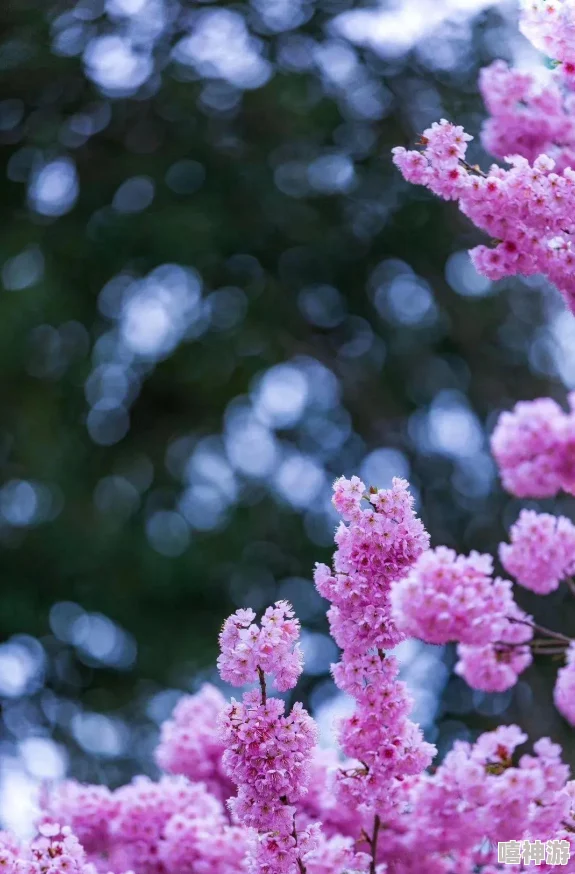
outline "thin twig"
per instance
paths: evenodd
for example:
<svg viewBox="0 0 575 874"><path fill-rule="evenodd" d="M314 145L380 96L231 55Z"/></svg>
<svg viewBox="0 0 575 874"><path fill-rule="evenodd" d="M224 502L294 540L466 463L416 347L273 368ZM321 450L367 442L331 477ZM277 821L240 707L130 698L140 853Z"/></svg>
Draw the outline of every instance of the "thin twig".
<svg viewBox="0 0 575 874"><path fill-rule="evenodd" d="M565 647L557 646L558 647L540 648L533 648L532 651L535 655L565 655Z"/></svg>
<svg viewBox="0 0 575 874"><path fill-rule="evenodd" d="M488 178L488 174L481 170L481 168L477 165L471 165L463 159L459 159L459 163L468 171L480 176L483 178Z"/></svg>
<svg viewBox="0 0 575 874"><path fill-rule="evenodd" d="M547 636L561 641L565 643L570 644L575 641L567 636L525 619L521 619L513 617L507 617L509 621L526 625Z"/></svg>
<svg viewBox="0 0 575 874"><path fill-rule="evenodd" d="M260 684L262 704L266 706L267 699L266 684L264 671L257 665L257 670Z"/></svg>
<svg viewBox="0 0 575 874"><path fill-rule="evenodd" d="M307 870L300 856L298 855L296 860L300 874L307 874ZM296 849L298 845L297 829L296 828L295 815L294 813L293 823L293 827L292 836L294 838ZM284 795L281 799L284 804L289 803L287 799Z"/></svg>
<svg viewBox="0 0 575 874"><path fill-rule="evenodd" d="M378 815L375 815L373 833L371 840L369 842L372 857L369 870L369 874L376 874L376 867L377 845L381 821Z"/></svg>
<svg viewBox="0 0 575 874"><path fill-rule="evenodd" d="M528 645L533 651L545 654L551 654L555 653L564 654L565 650L568 645L565 641L559 641L551 638L549 639L536 639L529 642Z"/></svg>
<svg viewBox="0 0 575 874"><path fill-rule="evenodd" d="M512 652L518 650L527 648L544 653L548 653L552 654L555 652L563 653L567 643L563 641L557 641L554 639L533 639L529 641L519 642L511 642L499 641L492 644L497 652Z"/></svg>

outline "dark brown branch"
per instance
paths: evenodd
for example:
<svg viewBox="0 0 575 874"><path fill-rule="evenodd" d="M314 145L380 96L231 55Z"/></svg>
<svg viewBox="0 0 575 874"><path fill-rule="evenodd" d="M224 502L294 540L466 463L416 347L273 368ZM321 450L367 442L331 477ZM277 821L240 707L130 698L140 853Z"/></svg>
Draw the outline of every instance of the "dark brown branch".
<svg viewBox="0 0 575 874"><path fill-rule="evenodd" d="M369 870L369 874L376 874L376 861L378 840L381 821L378 815L375 815L373 833L371 838L368 842L370 847L372 857Z"/></svg>
<svg viewBox="0 0 575 874"><path fill-rule="evenodd" d="M265 705L267 701L267 695L266 688L265 675L262 669L258 665L257 670L260 684L262 704Z"/></svg>
<svg viewBox="0 0 575 874"><path fill-rule="evenodd" d="M563 642L569 645L575 641L567 636L525 619L520 619L513 617L508 617L508 621L526 625L547 636Z"/></svg>

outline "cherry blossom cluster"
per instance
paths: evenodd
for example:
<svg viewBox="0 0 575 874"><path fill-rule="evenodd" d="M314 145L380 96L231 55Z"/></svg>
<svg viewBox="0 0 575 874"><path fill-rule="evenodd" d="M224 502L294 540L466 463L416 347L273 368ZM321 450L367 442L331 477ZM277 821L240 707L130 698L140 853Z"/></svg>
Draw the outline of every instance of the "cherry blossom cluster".
<svg viewBox="0 0 575 874"><path fill-rule="evenodd" d="M167 773L183 775L191 780L203 782L215 796L225 801L232 793L233 786L224 773L222 765L223 743L213 730L218 716L226 704L226 700L220 690L211 684L205 683L197 694L182 697L174 709L171 719L165 721L161 727L160 741L155 756L158 766Z"/></svg>
<svg viewBox="0 0 575 874"><path fill-rule="evenodd" d="M474 745L457 740L433 775L426 775L416 783L411 793L412 815L408 822L410 840L416 840L414 830L426 835L426 847L439 853L451 853L454 847L467 863L461 868L452 870L495 872L497 842L516 839L517 835L536 834L545 839L561 837L573 844L573 833L569 830L572 819L573 785L568 783L569 769L561 760L561 748L546 739L539 740L534 747L535 756L524 754L519 757L516 751L528 738L514 725L501 727L480 737Z"/></svg>
<svg viewBox="0 0 575 874"><path fill-rule="evenodd" d="M310 776L310 764L317 737L316 724L299 703L295 703L290 713L286 716L284 702L278 698L261 699L259 689L245 693L242 704L234 701L225 709L222 721L222 735L226 748L223 761L225 770L238 787L237 795L227 803L236 821L257 830L259 839L252 850L249 867L251 871L267 874L295 871L318 846L320 823L311 824L303 828L297 828L295 802L306 794Z"/></svg>
<svg viewBox="0 0 575 874"><path fill-rule="evenodd" d="M183 871L207 873L216 870L225 874L233 874L243 862L246 853L248 836L246 832L230 825L221 801L209 792L204 784L190 781L183 776L164 776L157 782L142 776L113 792L101 786L84 786L72 781L66 781L43 795L41 829L49 829L52 823L65 822L81 840L88 860L99 871L132 871L141 874L179 874ZM215 731L215 717L211 727Z"/></svg>
<svg viewBox="0 0 575 874"><path fill-rule="evenodd" d="M391 490L375 490L366 496L364 484L356 477L338 479L334 486L333 503L343 520L336 533L337 550L334 557L333 572L325 565L318 565L315 572L315 582L319 593L331 602L328 617L332 635L340 647L349 655L362 655L370 648L389 649L405 638L391 617L390 591L392 582L402 577L429 544L429 537L421 522L413 513L413 501L405 481L396 477ZM361 506L367 496L366 506Z"/></svg>
<svg viewBox="0 0 575 874"><path fill-rule="evenodd" d="M302 669L302 656L298 641L299 631L299 622L295 617L290 605L284 601L280 601L267 609L261 621L261 628L254 623L255 613L250 609L239 610L232 616L227 619L220 635L221 654L218 659L218 669L223 680L235 686L240 686L258 681L263 673L273 675L275 688L282 692L294 687Z"/></svg>
<svg viewBox="0 0 575 874"><path fill-rule="evenodd" d="M543 53L557 62L559 70L570 84L575 82L575 10L572 0L524 0L521 29L525 36Z"/></svg>
<svg viewBox="0 0 575 874"><path fill-rule="evenodd" d="M571 309L575 312L575 251L573 247L573 216L575 173L575 9L572 0L523 0L521 29L536 47L555 62L555 75L547 75L542 64L541 75L512 70L502 61L495 62L481 72L479 85L490 116L482 128L482 141L486 149L509 166L509 170L493 164L486 172L466 161L467 144L472 138L461 127L444 120L425 131L421 139L422 151L409 151L401 147L393 150L395 162L407 181L425 186L442 198L457 201L461 210L490 240L489 244L477 246L470 254L477 270L492 280L510 276L542 274L558 287Z"/></svg>
<svg viewBox="0 0 575 874"><path fill-rule="evenodd" d="M562 516L557 517L550 514L541 514L524 509L510 531L511 544L500 544L499 554L501 561L506 570L523 586L541 595L547 594L557 589L561 581L570 576L575 570L575 527L570 520Z"/></svg>
<svg viewBox="0 0 575 874"><path fill-rule="evenodd" d="M443 546L423 553L405 579L396 583L392 591L393 614L400 628L411 637L433 644L456 642L459 659L454 670L473 687L482 691L504 691L515 684L518 677L532 662L531 650L527 644L533 636L533 629L527 623L528 619L514 602L511 581L492 577L493 561L491 556L474 553L464 557Z"/></svg>
<svg viewBox="0 0 575 874"><path fill-rule="evenodd" d="M173 768L183 767L189 776L163 776L158 782L142 777L115 791L68 780L44 790L41 797L42 815L38 823L41 833L56 834L61 827L56 823L65 821L67 833L73 830L72 844L79 847L85 864L81 874L105 874L111 869L146 874L245 874L255 868L259 871L291 870L279 845L293 842L276 832L258 836L257 830L239 822L246 796L241 797L224 771L233 766L232 739L226 756L221 730L234 734L248 727L228 723L229 707L219 691L207 683L194 695L182 697L171 718L163 725L156 761L167 759ZM306 781L295 746L304 747L315 742L315 725L298 704L287 718L283 713L283 702L270 698L266 711L268 728L288 750L295 769L290 786L277 780L283 761L278 755L278 770L269 769L269 744L264 748L260 765L273 798L287 788L296 806L281 802L280 819L297 811L297 843L302 857L313 844L318 848L307 863L308 874L333 874L347 870L366 870L370 859L355 848L361 822L356 812L336 805L333 789L336 772L341 764L334 750L325 751L314 748L312 758L302 763L309 771L310 791L305 791ZM198 778L202 756L215 760L214 744L219 744L219 766L210 772L209 789ZM30 852L7 836L0 843L0 859L4 849L22 861ZM174 725L185 726L193 713L197 722L189 736L174 732ZM235 824L231 824L222 799L234 810ZM255 817L251 805L246 817ZM62 873L69 868L65 858ZM183 754L188 743L190 756ZM257 761L253 757L249 763L252 768ZM262 698L257 693L256 709ZM253 743L247 754L254 753ZM52 864L50 871L59 874Z"/></svg>
<svg viewBox="0 0 575 874"><path fill-rule="evenodd" d="M218 799L226 801L235 795L236 787L224 772L223 754L226 747L217 728L218 717L223 712L227 702L220 690L205 682L196 694L183 696L175 706L172 716L162 724L159 744L155 752L155 760L163 770L188 777L192 781L202 781ZM330 851L340 854L347 850L350 838L359 831L359 819L353 810L336 805L333 788L340 761L335 749L314 748L312 759L308 763L310 776L308 790L298 801L298 815L302 823L322 822L325 836L338 838ZM75 830L84 843L91 835L86 826L92 829L106 822L113 799L112 794L104 787L83 787L76 783L63 783L60 787L62 818L69 822L72 813L78 806L87 809L94 806L102 815L101 819L95 816L75 822ZM65 809L63 803L66 795L70 799ZM323 853L327 852L324 841Z"/></svg>
<svg viewBox="0 0 575 874"><path fill-rule="evenodd" d="M423 151L409 151L399 146L393 150L394 161L407 181L426 186L434 193L447 200L456 200L462 212L479 228L497 242L494 246L479 245L469 253L477 270L494 281L507 276L545 274L564 295L570 307L575 311L575 251L570 243L575 229L575 171L569 167L554 173L555 161L545 154L538 156L533 164L519 154L506 158L511 169L504 169L494 164L486 175L465 162L468 141L472 138L461 128L443 120L425 131L422 137Z"/></svg>
<svg viewBox="0 0 575 874"><path fill-rule="evenodd" d="M443 644L454 641L470 644L486 644L499 639L507 616L513 603L512 584L505 580L492 578L493 562L491 556L473 552L468 556L458 555L451 549L441 547L424 553L404 580L394 586L392 597L395 618L402 630L408 635L433 644Z"/></svg>
<svg viewBox="0 0 575 874"><path fill-rule="evenodd" d="M54 822L64 822L68 828L73 827L74 834L79 840L88 855L100 853L109 846L109 823L116 810L116 802L113 794L106 786L83 785L69 779L60 783L50 791L45 791L41 799L46 816L40 820L39 825L45 824L49 829Z"/></svg>
<svg viewBox="0 0 575 874"><path fill-rule="evenodd" d="M336 686L355 701L355 711L336 725L340 753L318 749L316 724L304 708L267 695L270 682L285 693L295 686L302 667L298 622L290 605L281 600L265 611L259 625L253 610L240 609L225 621L220 637L219 673L231 685L250 686L240 702L227 699L211 684L181 699L161 730L155 760L166 773L156 780L141 776L117 790L65 781L42 792L38 836L28 845L0 835L0 859L9 873L42 874L123 874L405 874L497 874L496 842L517 839L566 840L575 851L575 788L558 747L545 738L535 744L534 755L516 753L527 737L514 725L481 736L474 745L458 741L437 768L430 768L435 751L410 717L412 702L392 649L409 636L435 644L458 643L456 672L474 688L488 692L508 690L537 654L563 655L567 663L558 672L553 700L564 718L575 725L575 641L539 626L514 603L511 582L493 576L492 557L475 553L465 557L443 547L429 549L429 537L415 513L407 482L395 479L390 490L369 489L356 477L335 482L333 502L341 516L332 568L318 563L314 577L319 592L331 602L328 613L332 633L342 649L340 661L331 667ZM541 594L552 590L573 570L575 527L567 518L525 510L511 529L509 543L500 544L501 561L518 582ZM522 427L530 431L530 410L541 426L541 403L522 411Z"/></svg>
<svg viewBox="0 0 575 874"><path fill-rule="evenodd" d="M372 868L372 847L365 832L365 817L335 799L331 781L332 771L343 768L349 775L353 762L339 762L333 753L318 753L310 766L311 784L308 793L294 793L300 860L288 865L280 828L272 830L263 838L250 826L230 825L221 803L200 784L183 777L165 777L156 782L142 777L114 792L98 787L83 786L69 781L43 795L44 811L37 838L23 845L7 835L0 836L0 862L8 874L94 874L126 870L172 874L245 874L255 866L254 852L261 854L258 871L288 871L298 874L343 874L347 872L389 871L395 874L416 874L422 870L436 874L496 874L496 842L537 834L542 840L562 838L573 844L575 788L558 746L543 738L535 744L534 755L516 753L527 738L516 726L506 726L481 736L474 745L459 740L434 771L420 771L392 785L396 805L387 804L386 818L380 826L384 836L377 847L377 864ZM281 701L271 705L275 718L268 722L268 734L278 734L286 725ZM285 773L268 767L262 786L288 789ZM257 687L247 704L227 706L222 721L229 726L230 708L250 706L261 709L261 694ZM395 668L389 665L388 688L393 690ZM218 725L205 711L206 724L215 733ZM401 721L391 706L381 716ZM93 848L89 853L76 836L81 833ZM303 854L314 832L315 851ZM205 689L187 703L201 702ZM357 851L362 839L368 852ZM299 722L294 734L299 734L304 723ZM301 720L299 708L292 724ZM57 816L68 825L58 825ZM260 759L261 748L253 752ZM236 746L237 735L229 741Z"/></svg>
<svg viewBox="0 0 575 874"><path fill-rule="evenodd" d="M428 771L434 752L409 717L412 701L398 674L398 660L379 645L385 638L390 649L407 634L430 634L438 642L459 639L457 671L473 686L490 691L507 689L530 661L534 623L514 604L508 583L491 579L491 561L484 555L458 556L450 550L429 550L427 534L415 515L406 482L395 480L390 490L368 489L356 478L336 481L333 501L345 519L337 531L333 568L316 566L316 585L333 602L330 612L343 644L341 661L332 668L337 686L356 700L355 713L339 722L338 741L345 758L317 749L315 723L298 702L287 713L284 701L267 696L267 676L295 685L302 657L293 666L300 628L289 604L280 601L266 611L258 627L253 611L239 610L225 622L221 635L220 670L237 684L251 683L241 702L226 703L218 689L205 684L196 695L183 697L162 729L155 761L172 772L156 781L141 777L114 791L68 781L43 792L39 837L25 847L6 836L0 843L0 857L10 872L63 874L75 865L84 874L105 874L109 871L148 874L339 874L346 872L416 874L423 869L432 874L496 874L496 842L537 835L542 839L564 839L573 846L575 788L560 757L560 748L544 738L535 744L534 755L515 753L527 738L517 727L507 726L481 736L474 745L458 741L437 768ZM568 664L559 673L554 696L558 708L569 721L574 721L575 647L562 638ZM416 632L408 626L419 617L411 602L420 597L439 598L438 621L424 611ZM477 596L490 622L473 606L459 615L455 595L462 583ZM345 621L349 615L358 618L357 603L377 608L372 629ZM23 860L39 858L39 846L59 857L48 866L30 867ZM68 841L72 861L50 846ZM542 575L550 575L543 554L539 558ZM547 550L548 562L554 567L556 552ZM451 614L451 626L441 617L444 609ZM557 533L561 520L548 530Z"/></svg>
<svg viewBox="0 0 575 874"><path fill-rule="evenodd" d="M409 720L412 702L403 683L397 680L398 666L396 659L384 652L405 638L392 619L390 596L392 583L403 577L428 546L429 537L413 510L413 500L405 481L395 478L390 490L367 489L357 477L338 479L334 486L333 504L343 518L335 537L337 546L332 569L320 563L316 566L315 581L318 592L333 603L328 612L332 634L343 651L341 661L332 668L336 685L355 699L356 707L352 716L341 721L338 734L340 748L350 760L338 775L337 796L341 806L357 809L363 819L366 844L375 861L378 857L378 834L381 822L391 822L402 807L403 781L419 774L429 765L435 749L424 741L419 727Z"/></svg>
<svg viewBox="0 0 575 874"><path fill-rule="evenodd" d="M306 795L310 777L310 767L317 740L317 728L309 715L297 701L289 713L285 715L285 703L280 699L267 697L266 674L273 674L276 688L284 692L295 685L302 668L302 660L298 645L299 625L289 604L281 600L265 611L260 628L254 623L255 613L251 610L239 610L225 621L220 637L221 654L217 660L221 677L236 686L257 682L260 686L245 693L242 702L233 701L222 711L220 736L225 746L223 761L224 771L237 787L237 795L227 802L235 821L256 830L258 837L249 854L248 868L256 874L288 874L300 868L320 843L321 825L313 822L299 829L294 802Z"/></svg>
<svg viewBox="0 0 575 874"><path fill-rule="evenodd" d="M545 498L554 496L561 490L575 494L575 393L569 394L569 412L565 413L557 403L549 398L518 402L513 410L501 414L491 438L491 448L501 476L504 488L513 495L522 498Z"/></svg>
<svg viewBox="0 0 575 874"><path fill-rule="evenodd" d="M6 833L0 833L0 864L5 874L77 874L97 874L94 866L88 861L86 853L76 836L72 834L69 826L63 826L57 823L47 823L39 827L37 835L29 842L20 842Z"/></svg>
<svg viewBox="0 0 575 874"><path fill-rule="evenodd" d="M555 161L555 168L558 173L569 166L575 166L575 94L565 93L560 83L553 79L542 82L540 76L510 68L504 61L496 61L481 71L479 85L489 116L482 128L481 139L486 150L503 161L508 155L520 155L533 164L540 155L545 154Z"/></svg>
<svg viewBox="0 0 575 874"><path fill-rule="evenodd" d="M497 640L481 645L458 643L457 650L458 660L454 669L472 688L485 692L503 692L514 686L520 674L529 667L533 659L529 644L533 637L533 629L530 624L531 620L514 602L508 609L503 625L499 629Z"/></svg>

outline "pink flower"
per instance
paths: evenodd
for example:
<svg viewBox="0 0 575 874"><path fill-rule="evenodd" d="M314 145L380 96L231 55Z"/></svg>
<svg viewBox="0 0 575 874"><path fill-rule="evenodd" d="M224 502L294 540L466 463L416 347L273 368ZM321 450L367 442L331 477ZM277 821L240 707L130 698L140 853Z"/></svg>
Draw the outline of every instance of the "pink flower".
<svg viewBox="0 0 575 874"><path fill-rule="evenodd" d="M571 0L554 0L550 3L545 0L529 0L523 4L523 13L520 27L523 33L535 46L546 55L560 63L559 69L567 79L571 79L575 72L575 12Z"/></svg>
<svg viewBox="0 0 575 874"><path fill-rule="evenodd" d="M454 669L457 674L463 677L472 688L486 692L503 692L515 685L519 675L533 662L530 647L526 645L533 637L533 629L521 620L531 620L514 604L504 624L498 641L479 646L460 643L457 648L459 659Z"/></svg>
<svg viewBox="0 0 575 874"><path fill-rule="evenodd" d="M511 168L505 170L494 165L486 174L465 162L468 135L459 127L443 120L425 131L422 138L423 152L394 149L393 161L407 180L423 184L443 199L456 200L462 212L495 242L492 247L480 246L470 252L476 268L493 280L506 276L544 274L554 283L564 295L569 306L575 307L574 253L572 246L572 235L575 230L575 172L568 166L555 166L555 161L547 154L538 154L531 164L520 152L504 158ZM499 86L503 74L499 66L493 76ZM497 140L493 123L487 133ZM513 90L518 83L509 78L508 83Z"/></svg>
<svg viewBox="0 0 575 874"><path fill-rule="evenodd" d="M45 828L59 829L52 823L62 823L70 826L88 853L102 852L109 844L109 823L116 811L117 806L112 792L105 786L83 785L72 780L62 782L48 791L44 791L42 798L43 816L39 825L40 833L47 836Z"/></svg>
<svg viewBox="0 0 575 874"><path fill-rule="evenodd" d="M218 659L218 666L222 679L236 686L240 686L259 681L259 671L274 676L275 687L282 692L295 686L302 669L302 655L297 639L299 635L299 621L295 618L291 605L284 601L278 601L274 606L267 609L262 619L260 628L252 622L256 615L250 610L239 610L227 619L220 635L221 654Z"/></svg>
<svg viewBox="0 0 575 874"><path fill-rule="evenodd" d="M171 718L162 724L160 742L156 750L156 762L164 771L174 774L181 774L192 780L203 781L214 795L223 800L227 799L233 792L233 786L222 771L221 760L224 748L216 733L218 715L226 704L226 700L220 691L206 682L196 694L182 697L177 704Z"/></svg>
<svg viewBox="0 0 575 874"><path fill-rule="evenodd" d="M575 149L575 123L571 98L567 99L559 82L552 81L543 85L536 75L511 69L502 61L497 61L480 71L480 89L490 116L482 129L482 142L486 149L501 160L510 155L520 155L533 165L541 154L545 154L554 160L557 172L574 165ZM537 170L531 176L533 182L540 180Z"/></svg>
<svg viewBox="0 0 575 874"><path fill-rule="evenodd" d="M561 581L575 571L575 526L565 517L556 517L549 514L538 514L533 511L523 510L510 531L511 544L500 544L499 552L501 561L506 570L522 585L539 594L546 594L557 589Z"/></svg>
<svg viewBox="0 0 575 874"><path fill-rule="evenodd" d="M341 721L338 734L341 748L351 762L339 772L337 783L337 797L341 808L362 811L366 829L372 830L375 815L390 818L400 801L402 780L420 773L431 760L435 748L425 742L419 728L408 719L411 702L404 685L397 680L398 668L396 660L383 652L403 639L391 615L390 594L392 583L403 577L429 544L428 534L413 511L413 503L406 481L395 479L390 490L371 489L366 493L364 484L355 477L350 480L340 479L334 485L334 505L349 525L341 524L335 537L337 547L333 561L333 570L324 565L316 565L315 581L318 591L333 603L328 612L332 635L343 651L341 661L332 668L337 687L355 697L356 709L352 716ZM437 149L443 148L439 131ZM361 506L364 498L370 504Z"/></svg>
<svg viewBox="0 0 575 874"><path fill-rule="evenodd" d="M491 437L491 447L506 490L519 497L549 497L555 495L561 487L561 476L559 466L560 447L563 439L565 414L555 402L547 397L529 402L519 402L512 412L503 412Z"/></svg>
<svg viewBox="0 0 575 874"><path fill-rule="evenodd" d="M392 592L393 614L402 631L428 643L443 644L453 641L469 644L483 645L499 639L505 623L505 618L512 606L511 582L491 578L492 560L490 556L472 552L468 557L459 555L444 546L424 553L404 580L396 584Z"/></svg>
<svg viewBox="0 0 575 874"><path fill-rule="evenodd" d="M310 779L311 765L317 740L317 727L299 702L294 704L289 714L284 715L284 701L267 697L266 674L273 674L277 689L284 690L294 686L301 671L302 661L298 643L299 625L289 604L281 601L265 611L259 628L253 622L255 614L239 611L226 621L220 637L221 654L218 661L221 677L237 685L258 681L261 687L245 693L242 702L233 701L221 712L219 736L225 748L222 760L224 773L237 787L237 796L229 799L227 805L237 823L257 831L257 840L252 841L247 856L248 871L269 874L292 874L303 865L303 859L315 849L320 838L315 825L297 826L295 803L305 796Z"/></svg>
<svg viewBox="0 0 575 874"><path fill-rule="evenodd" d="M542 398L528 402L519 402L511 412L504 412L499 419L491 439L491 447L506 490L518 497L544 498L555 496L561 489L575 494L575 393L570 393L569 398L569 412L565 412L550 398Z"/></svg>

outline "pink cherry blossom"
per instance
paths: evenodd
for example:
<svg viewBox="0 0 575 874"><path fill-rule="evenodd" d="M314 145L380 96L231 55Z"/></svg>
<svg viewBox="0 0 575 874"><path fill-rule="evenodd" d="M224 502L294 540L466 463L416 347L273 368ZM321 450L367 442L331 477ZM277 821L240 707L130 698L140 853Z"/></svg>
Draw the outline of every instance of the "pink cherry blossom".
<svg viewBox="0 0 575 874"><path fill-rule="evenodd" d="M501 561L507 572L522 585L541 595L546 594L557 589L561 581L575 571L575 526L568 518L561 516L557 517L550 514L541 514L524 509L510 531L511 544L501 544L499 551Z"/></svg>
<svg viewBox="0 0 575 874"><path fill-rule="evenodd" d="M510 582L492 577L492 557L473 552L468 556L457 555L453 550L442 547L423 553L404 580L395 585L392 594L393 614L401 629L408 635L430 643L441 644L455 641L467 644L483 645L498 640L505 624L505 617L512 608L513 602Z"/></svg>
<svg viewBox="0 0 575 874"><path fill-rule="evenodd" d="M259 681L260 672L273 675L275 687L282 692L295 686L302 669L302 659L301 650L297 641L299 634L299 621L295 618L291 607L286 601L278 601L274 606L267 609L261 621L261 628L254 624L255 614L252 610L239 610L225 621L220 637L221 654L218 659L218 666L222 679L236 686Z"/></svg>
<svg viewBox="0 0 575 874"><path fill-rule="evenodd" d="M196 694L182 697L177 704L170 719L162 723L160 741L156 751L156 761L160 768L169 773L183 775L192 780L204 782L211 792L224 801L235 791L233 785L222 771L222 756L224 748L214 729L219 715L227 701L220 691L211 684L205 683Z"/></svg>
<svg viewBox="0 0 575 874"><path fill-rule="evenodd" d="M457 651L459 659L454 669L472 688L486 692L503 692L515 685L519 676L532 662L532 653L528 644L533 637L533 628L524 622L531 620L514 604L510 609L497 641L482 645L458 644Z"/></svg>

